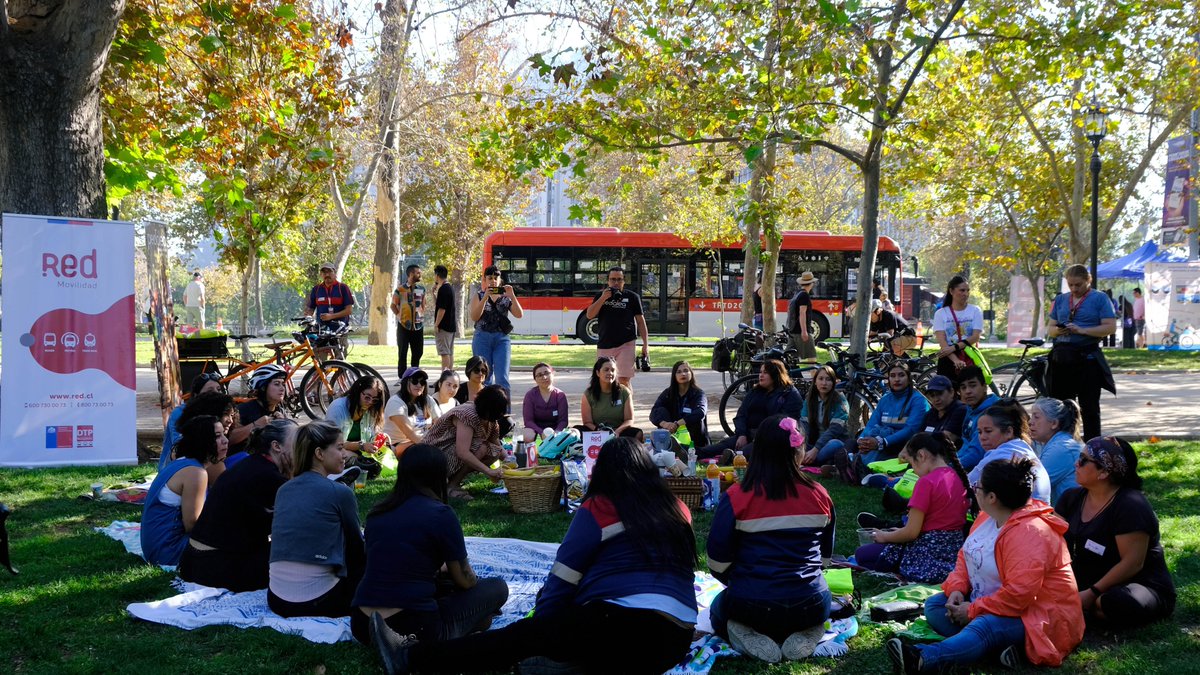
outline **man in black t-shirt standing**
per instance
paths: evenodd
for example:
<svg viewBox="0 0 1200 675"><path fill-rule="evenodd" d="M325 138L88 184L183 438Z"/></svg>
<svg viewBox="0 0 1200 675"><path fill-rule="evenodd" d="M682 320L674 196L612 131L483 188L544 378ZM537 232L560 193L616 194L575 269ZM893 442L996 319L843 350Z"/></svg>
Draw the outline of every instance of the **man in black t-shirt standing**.
<svg viewBox="0 0 1200 675"><path fill-rule="evenodd" d="M454 341L457 330L457 315L454 292L448 281L448 269L443 265L437 265L434 270L435 276L435 344L437 352L440 357L443 370L448 370L453 368Z"/></svg>
<svg viewBox="0 0 1200 675"><path fill-rule="evenodd" d="M809 327L812 314L812 305L810 293L816 281L815 277L811 271L805 271L798 280L800 289L789 303L787 320L790 336L791 346L799 351L802 360L815 361L816 354L814 337L810 334Z"/></svg>
<svg viewBox="0 0 1200 675"><path fill-rule="evenodd" d="M635 341L640 336L642 343L642 356L648 359L648 329L643 314L642 300L638 294L625 288L625 275L622 267L614 267L609 270L607 287L594 297L586 312L587 319L598 319L598 334L597 357L610 356L616 361L619 384L628 386L635 372Z"/></svg>

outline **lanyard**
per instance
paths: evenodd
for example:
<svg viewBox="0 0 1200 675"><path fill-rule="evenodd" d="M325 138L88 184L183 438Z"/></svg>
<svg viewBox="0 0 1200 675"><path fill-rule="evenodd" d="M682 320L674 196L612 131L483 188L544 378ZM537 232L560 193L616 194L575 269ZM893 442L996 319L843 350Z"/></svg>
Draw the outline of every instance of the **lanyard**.
<svg viewBox="0 0 1200 675"><path fill-rule="evenodd" d="M952 317L956 327L956 334L960 341L963 339L963 336L960 323L959 322L955 311L952 306L947 306L950 310Z"/></svg>
<svg viewBox="0 0 1200 675"><path fill-rule="evenodd" d="M1084 300L1085 301L1092 291L1090 290L1077 302L1071 302L1071 295L1068 295L1069 315L1068 323L1073 323L1076 313Z"/></svg>

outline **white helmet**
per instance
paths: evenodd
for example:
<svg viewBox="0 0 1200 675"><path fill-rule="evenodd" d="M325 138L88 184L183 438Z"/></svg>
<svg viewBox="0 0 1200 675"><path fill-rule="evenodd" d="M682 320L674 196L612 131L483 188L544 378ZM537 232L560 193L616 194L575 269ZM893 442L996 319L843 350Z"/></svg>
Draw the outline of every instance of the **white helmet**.
<svg viewBox="0 0 1200 675"><path fill-rule="evenodd" d="M274 364L268 364L257 369L250 379L249 384L252 390L257 390L265 387L269 381L276 378L287 377L287 371L283 368Z"/></svg>

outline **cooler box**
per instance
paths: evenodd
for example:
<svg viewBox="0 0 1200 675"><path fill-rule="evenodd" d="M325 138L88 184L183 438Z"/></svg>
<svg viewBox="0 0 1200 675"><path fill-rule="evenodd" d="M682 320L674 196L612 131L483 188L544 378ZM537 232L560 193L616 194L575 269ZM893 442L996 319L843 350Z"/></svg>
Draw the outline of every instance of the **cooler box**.
<svg viewBox="0 0 1200 675"><path fill-rule="evenodd" d="M177 338L178 355L180 359L205 358L223 358L229 355L226 335L216 337L191 337Z"/></svg>
<svg viewBox="0 0 1200 675"><path fill-rule="evenodd" d="M181 387L185 392L190 390L193 381L199 374L212 372L221 373L220 369L218 365L215 361L210 360L202 361L196 360L194 361L182 361L179 363L180 375L180 383Z"/></svg>

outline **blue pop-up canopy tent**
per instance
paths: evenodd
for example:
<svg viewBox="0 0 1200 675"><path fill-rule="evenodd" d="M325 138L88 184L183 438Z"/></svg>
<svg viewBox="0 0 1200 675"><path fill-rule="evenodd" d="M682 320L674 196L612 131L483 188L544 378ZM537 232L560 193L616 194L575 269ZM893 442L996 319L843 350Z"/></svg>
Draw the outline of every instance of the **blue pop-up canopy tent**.
<svg viewBox="0 0 1200 675"><path fill-rule="evenodd" d="M1144 267L1147 262L1184 262L1187 257L1167 251L1161 251L1154 241L1150 240L1131 253L1113 260L1099 264L1097 268L1097 274L1100 279L1142 279L1144 275Z"/></svg>

